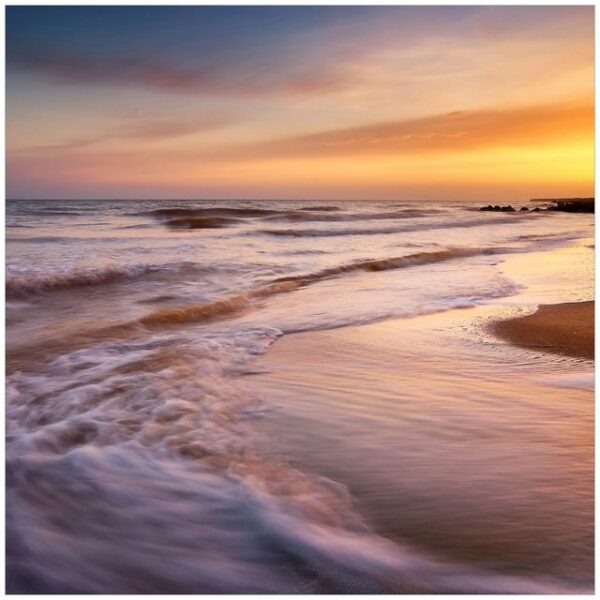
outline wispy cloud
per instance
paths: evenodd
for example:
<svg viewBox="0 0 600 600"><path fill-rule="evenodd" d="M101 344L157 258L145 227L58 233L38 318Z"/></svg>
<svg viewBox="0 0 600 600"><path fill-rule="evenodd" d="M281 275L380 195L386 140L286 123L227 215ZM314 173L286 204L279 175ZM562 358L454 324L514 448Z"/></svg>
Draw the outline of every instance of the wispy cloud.
<svg viewBox="0 0 600 600"><path fill-rule="evenodd" d="M458 111L417 119L371 124L366 126L332 130L306 135L267 141L221 152L231 158L339 156L382 154L431 153L468 150L484 147L505 146L530 146L558 139L567 139L583 135L591 136L594 125L594 109L592 101L588 103L563 103L539 106L502 108L487 110Z"/></svg>
<svg viewBox="0 0 600 600"><path fill-rule="evenodd" d="M593 6L474 7L120 7L10 7L7 11L7 176L13 193L52 186L85 196L85 189L117 191L119 186L151 196L157 188L176 196L183 187L240 194L300 195L311 186L315 197L329 194L340 197L386 188L390 195L438 180L441 191L451 185L489 190L497 185L534 185L538 196L540 183L589 186L593 178Z"/></svg>
<svg viewBox="0 0 600 600"><path fill-rule="evenodd" d="M493 148L518 148L535 147L577 139L591 144L594 128L594 105L590 102L563 103L533 106L457 111L415 119L368 124L364 126L320 131L308 135L285 137L247 143L196 146L193 142L167 149L154 149L154 156L189 164L199 160L205 163L234 164L248 161L322 159L358 159L368 157L436 155L478 151ZM234 121L223 116L195 122L177 121L143 121L110 131L61 143L26 148L9 154L25 156L53 150L72 150L87 160L115 158L123 154L124 148L116 150L110 147L110 142L145 141L158 141L176 139L224 126ZM132 159L137 150L128 150L128 154Z"/></svg>
<svg viewBox="0 0 600 600"><path fill-rule="evenodd" d="M7 68L36 73L59 83L74 84L111 84L121 86L138 86L154 90L185 94L219 94L256 95L273 93L294 94L312 94L338 90L356 83L355 77L348 69L338 69L324 63L318 66L284 69L256 69L251 71L226 69L217 62L189 67L184 67L153 59L145 59L134 56L100 56L77 54L50 48L30 48L13 49L7 56Z"/></svg>
<svg viewBox="0 0 600 600"><path fill-rule="evenodd" d="M18 153L34 154L41 152L79 150L113 142L133 142L138 141L157 142L181 138L204 132L211 131L235 122L234 118L224 115L212 115L202 119L197 119L193 121L162 121L136 120L132 123L92 135L77 138L61 142L27 147L20 149Z"/></svg>

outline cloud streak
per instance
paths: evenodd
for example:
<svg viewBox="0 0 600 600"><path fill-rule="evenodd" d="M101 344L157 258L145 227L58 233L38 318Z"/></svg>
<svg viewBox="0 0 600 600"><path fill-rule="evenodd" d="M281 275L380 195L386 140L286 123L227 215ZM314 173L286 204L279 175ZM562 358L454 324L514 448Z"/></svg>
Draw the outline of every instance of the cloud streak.
<svg viewBox="0 0 600 600"><path fill-rule="evenodd" d="M191 136L196 134L215 130L219 128L237 122L234 118L223 115L213 115L201 120L191 121L137 121L129 125L103 132L58 143L33 146L24 148L15 153L23 154L44 152L77 150L95 147L102 144L114 142L158 142L172 140Z"/></svg>
<svg viewBox="0 0 600 600"><path fill-rule="evenodd" d="M576 103L562 103L534 106L458 111L415 119L370 124L364 126L327 130L307 135L271 139L250 143L228 144L212 149L194 147L193 141L179 147L169 148L164 157L187 164L196 161L208 163L231 164L256 161L320 159L325 160L358 160L362 158L439 155L472 152L496 148L516 148L539 147L578 139L593 145L594 117L594 103L581 101ZM80 157L93 160L119 156L123 151L97 147L109 142L176 140L226 125L234 121L224 116L214 116L199 122L173 121L141 122L112 131L63 143L25 148L11 154L25 156L53 150L75 150ZM161 156L161 151L157 149L153 152L158 160Z"/></svg>
<svg viewBox="0 0 600 600"><path fill-rule="evenodd" d="M92 84L96 85L137 86L153 90L182 94L222 94L247 95L274 94L307 95L341 90L357 82L355 78L348 69L337 69L327 65L298 67L278 70L272 69L237 70L227 69L217 63L183 67L153 59L144 59L134 56L104 56L80 55L48 48L18 48L7 54L7 68L15 70L34 73L58 83L78 85Z"/></svg>
<svg viewBox="0 0 600 600"><path fill-rule="evenodd" d="M332 130L308 135L263 142L237 149L223 150L223 155L231 158L324 157L367 155L434 153L471 150L484 147L505 146L528 146L580 136L592 136L594 129L594 107L591 103L563 103L548 105L485 110L459 111L417 119L371 124L366 126Z"/></svg>
<svg viewBox="0 0 600 600"><path fill-rule="evenodd" d="M360 188L365 198L421 185L492 186L548 182L589 187L593 177L593 7L10 7L7 11L7 177L12 195L42 194L45 183L58 195L62 185L80 196L121 186L154 197L154 186L175 196L182 189L241 194L301 195L310 187L315 197L326 193L341 197Z"/></svg>

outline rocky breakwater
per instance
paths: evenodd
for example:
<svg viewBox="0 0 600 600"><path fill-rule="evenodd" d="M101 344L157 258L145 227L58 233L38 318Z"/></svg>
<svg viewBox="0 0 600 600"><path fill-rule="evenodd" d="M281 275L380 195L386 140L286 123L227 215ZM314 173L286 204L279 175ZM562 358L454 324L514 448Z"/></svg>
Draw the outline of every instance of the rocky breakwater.
<svg viewBox="0 0 600 600"><path fill-rule="evenodd" d="M533 212L537 213L550 211L578 213L595 213L595 198L563 198L561 199L535 199L530 201L537 203L544 203L544 206L538 206L531 208L524 206L516 208L511 205L492 205L482 206L479 211L504 212Z"/></svg>

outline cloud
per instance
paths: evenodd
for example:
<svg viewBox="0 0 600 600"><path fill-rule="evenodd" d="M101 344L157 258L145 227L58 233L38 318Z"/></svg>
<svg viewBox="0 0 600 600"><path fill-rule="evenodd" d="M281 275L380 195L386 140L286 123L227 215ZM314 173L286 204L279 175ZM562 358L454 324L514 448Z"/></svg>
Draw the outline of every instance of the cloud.
<svg viewBox="0 0 600 600"><path fill-rule="evenodd" d="M46 48L19 48L7 53L7 68L39 74L55 82L70 84L110 84L118 86L135 86L181 94L217 94L256 95L274 93L297 95L307 95L337 90L355 84L355 76L347 69L339 69L323 64L316 66L296 66L292 68L266 68L249 70L226 68L217 62L189 67L183 67L156 60L143 59L133 56L97 56L78 54Z"/></svg>
<svg viewBox="0 0 600 600"><path fill-rule="evenodd" d="M366 126L331 130L307 135L262 142L236 149L222 150L223 155L232 158L300 157L429 153L470 150L484 147L505 146L535 146L552 141L583 136L593 137L594 125L594 111L593 102L585 103L562 103L550 105L482 110L458 111L416 119L372 124Z"/></svg>
<svg viewBox="0 0 600 600"><path fill-rule="evenodd" d="M232 123L237 120L225 115L211 115L204 119L193 121L170 121L166 120L158 121L135 121L131 124L107 131L58 143L25 147L18 151L19 154L37 153L51 151L68 151L94 147L101 144L113 142L123 142L140 141L155 142L175 139L214 130Z"/></svg>
<svg viewBox="0 0 600 600"><path fill-rule="evenodd" d="M305 135L264 140L255 142L220 145L216 141L209 147L199 148L187 143L183 147L158 148L151 150L154 157L186 164L197 162L232 165L250 161L365 158L371 157L440 155L500 148L523 148L562 145L570 140L584 140L584 144L593 144L594 120L594 107L592 102L577 102L533 106L457 111L422 118L371 124L363 126L328 130ZM155 141L175 139L204 131L208 132L229 122L225 117L217 117L200 122L168 121L140 122L112 131L59 144L24 148L10 153L15 156L35 155L50 150L77 151L80 158L89 161L116 159L125 152L132 158L133 149L101 147L106 142L123 142L140 140Z"/></svg>

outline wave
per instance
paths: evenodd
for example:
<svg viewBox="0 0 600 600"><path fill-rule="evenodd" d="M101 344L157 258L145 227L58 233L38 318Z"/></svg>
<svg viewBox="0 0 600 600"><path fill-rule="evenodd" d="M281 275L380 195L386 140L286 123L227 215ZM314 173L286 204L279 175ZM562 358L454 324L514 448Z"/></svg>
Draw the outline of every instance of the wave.
<svg viewBox="0 0 600 600"><path fill-rule="evenodd" d="M508 250L503 248L455 248L436 251L421 252L403 256L380 259L366 259L324 269L311 274L289 276L276 279L271 283L278 283L290 281L297 281L303 285L338 275L358 271L379 271L402 268L419 265L432 264L454 259L479 255L500 253Z"/></svg>
<svg viewBox="0 0 600 600"><path fill-rule="evenodd" d="M459 248L428 252L424 252L392 258L362 260L313 272L274 277L257 287L205 302L176 307L156 308L140 318L64 336L53 340L53 352L85 347L92 341L126 340L146 335L147 331L189 324L206 324L233 318L255 310L263 299L290 292L323 280L362 271L373 272L405 268L474 256L518 252L523 250L512 248ZM444 302L430 302L414 310L384 309L369 310L368 314L346 315L331 319L287 322L284 318L277 326L284 332L303 331L309 329L327 329L397 317L408 317L476 305L484 297L472 291ZM189 271L190 273L221 272L228 267L238 273L240 267L222 265L217 267L203 266L192 262L170 265L150 265L147 273L173 273ZM43 360L47 355L47 348L39 347L34 344L10 353L11 371ZM53 288L43 280L32 282L26 289L27 293L17 294L14 289L12 295L26 299L31 294L46 290L53 291L66 287L82 285L82 279L72 272L73 280L68 276L65 280L49 282ZM111 275L95 278L86 272L83 281L85 285L107 282L120 281L121 274L115 274L115 279L111 280ZM504 296L514 293L514 285L486 292L485 298ZM147 299L149 304L173 298L164 295ZM123 274L123 278L136 277L135 273ZM146 275L139 266L138 277ZM179 328L180 333L186 328Z"/></svg>
<svg viewBox="0 0 600 600"><path fill-rule="evenodd" d="M204 322L237 314L254 306L254 301L278 294L290 292L307 285L341 275L361 271L370 271L374 272L435 263L474 256L504 253L514 251L510 248L456 248L429 252L421 252L404 256L381 259L365 259L320 270L312 273L291 275L276 278L252 290L217 300L173 309L159 310L139 319L138 323L149 327Z"/></svg>
<svg viewBox="0 0 600 600"><path fill-rule="evenodd" d="M535 234L526 234L517 236L513 239L517 241L539 241L543 242L548 241L554 242L558 244L578 239L585 236L585 232L581 230L577 231L574 231L562 234L551 233Z"/></svg>
<svg viewBox="0 0 600 600"><path fill-rule="evenodd" d="M219 300L172 309L159 310L139 319L137 323L146 326L163 326L187 323L196 323L220 318L239 313L245 309L252 308L254 300L281 293L292 291L303 284L299 281L275 281L245 293L238 294Z"/></svg>
<svg viewBox="0 0 600 600"><path fill-rule="evenodd" d="M311 273L285 276L272 279L254 290L222 300L192 307L187 314L190 320L235 312L250 304L252 300L291 290L293 285L282 286L281 284L294 284L298 287L327 278L355 271L376 271L437 262L480 254L511 252L511 248L497 248L459 248L420 253L383 259L372 259L360 260ZM124 282L155 274L163 274L221 272L229 267L224 265L211 266L190 262L177 262L162 264L140 264L128 266L113 266L91 269L75 269L67 272L50 274L26 273L7 274L5 288L7 297L13 299L23 299L40 294L59 291L66 289ZM323 253L318 251L306 251L310 254ZM183 316L179 322L189 320ZM178 317L173 317L176 323ZM177 313L179 309L172 312Z"/></svg>
<svg viewBox="0 0 600 600"><path fill-rule="evenodd" d="M429 210L423 210L410 210L375 213L330 214L324 214L295 211L283 212L277 215L264 218L271 222L275 221L302 222L347 222L379 220L401 219L427 216L432 214Z"/></svg>
<svg viewBox="0 0 600 600"><path fill-rule="evenodd" d="M331 212L343 210L341 208L337 206L327 205L323 205L321 206L314 206L302 207L297 210L306 211L312 211Z"/></svg>
<svg viewBox="0 0 600 600"><path fill-rule="evenodd" d="M205 270L206 268L193 264L195 263L185 263L159 264L146 264L134 265L125 267L113 266L91 269L77 269L63 273L45 274L34 273L6 275L6 295L10 298L21 298L42 293L59 291L65 289L115 283L139 278L154 273L174 273L189 270Z"/></svg>
<svg viewBox="0 0 600 600"><path fill-rule="evenodd" d="M17 211L11 211L11 212L20 214L24 215L41 216L47 217L50 216L81 216L81 210L55 209L28 209L24 207L18 207Z"/></svg>
<svg viewBox="0 0 600 600"><path fill-rule="evenodd" d="M356 512L348 490L336 481L310 474L257 452L252 443L262 428L252 428L252 419L267 409L236 376L249 372L250 357L263 352L287 329L245 327L243 320L201 330L181 327L175 331L160 329L164 326L223 319L253 308L263 299L339 276L338 293L346 291L346 275L412 268L471 257L525 251L521 248L481 247L431 250L380 259L364 259L303 273L289 270L282 264L260 273L264 285L211 302L153 312L140 320L105 330L105 338L81 331L81 345L61 346L59 338L39 349L41 360L33 362L30 349L24 367L7 375L7 549L7 589L12 593L557 593L590 593L588 586L529 575L509 576L447 561L377 535ZM157 273L200 272L212 268L184 262L103 269L82 269L56 274L15 274L7 279L7 294L26 295L129 280ZM430 296L444 300L409 303L398 291L398 304L385 310L425 311L461 304L448 290L435 288ZM490 293L487 283L476 270L464 295L478 289ZM340 319L372 319L377 309L370 306L362 313L341 311ZM452 264L447 280L471 262ZM392 278L403 282L407 270ZM286 315L286 306L271 306ZM273 311L264 313L272 325ZM319 325L325 322L319 307ZM298 316L289 310L291 323ZM193 218L179 215L163 219Z"/></svg>
<svg viewBox="0 0 600 600"><path fill-rule="evenodd" d="M230 216L247 217L260 217L277 214L283 211L272 209L248 208L217 207L210 208L163 208L141 213L135 213L136 216L143 215L148 215L159 219L199 217L226 217Z"/></svg>
<svg viewBox="0 0 600 600"><path fill-rule="evenodd" d="M139 342L103 344L61 356L46 364L44 373L16 373L7 380L7 587L10 593L514 593L585 592L587 588L549 579L503 575L430 557L377 535L355 510L347 487L324 477L315 476L254 451L252 417L263 405L231 376L246 371L252 356L265 352L281 333L271 328L252 328L218 337L155 337Z"/></svg>
<svg viewBox="0 0 600 600"><path fill-rule="evenodd" d="M303 207L289 210L279 209L217 207L207 208L163 208L140 214L149 215L172 227L197 228L219 227L237 223L242 219L263 219L269 222L346 222L395 219L401 219L428 216L438 211L427 209L407 209L374 213L357 212L353 213L342 213L342 208L331 206Z"/></svg>
<svg viewBox="0 0 600 600"><path fill-rule="evenodd" d="M205 229L220 228L235 224L240 223L240 219L225 217L205 217L187 217L167 220L165 223L167 227L178 229Z"/></svg>
<svg viewBox="0 0 600 600"><path fill-rule="evenodd" d="M412 226L392 227L367 228L335 229L262 229L250 234L256 233L275 236L292 237L327 237L361 235L376 235L402 233L420 231L453 228L465 228L499 224L514 223L515 219L519 218L518 213L514 213L511 217L494 219L476 220L457 222L449 222L438 224L413 224Z"/></svg>
<svg viewBox="0 0 600 600"><path fill-rule="evenodd" d="M80 447L61 457L9 461L9 473L22 472L8 500L9 521L7 534L8 590L33 593L232 593L545 593L586 592L585 588L556 581L496 574L472 567L431 559L406 546L390 542L371 531L351 508L349 496L342 485L289 468L248 462L233 464L226 475L203 464L202 442L195 443L199 450L181 459L159 460L123 447L98 447L87 441L94 433L84 432ZM64 514L66 506L70 513L68 528L55 515Z"/></svg>
<svg viewBox="0 0 600 600"><path fill-rule="evenodd" d="M187 274L194 275L234 273L254 273L259 270L269 274L280 272L271 264L258 262L241 265L233 262L220 264L200 263L188 261L165 263L145 263L126 266L111 266L95 268L76 268L62 272L47 274L39 272L15 272L7 274L5 288L7 297L15 299L25 299L29 297L51 292L57 292L66 289L124 282L154 275L168 275Z"/></svg>

